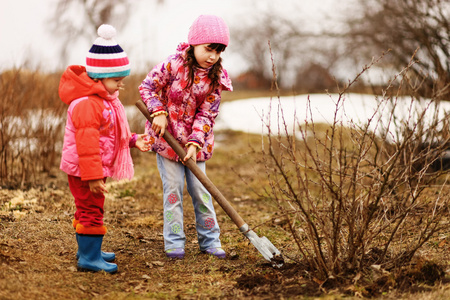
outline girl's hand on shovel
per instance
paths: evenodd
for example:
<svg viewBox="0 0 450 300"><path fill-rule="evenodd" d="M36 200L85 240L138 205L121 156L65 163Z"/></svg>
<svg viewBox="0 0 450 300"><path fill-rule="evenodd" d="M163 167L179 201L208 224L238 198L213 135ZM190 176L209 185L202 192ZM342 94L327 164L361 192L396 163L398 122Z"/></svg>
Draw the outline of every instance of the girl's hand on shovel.
<svg viewBox="0 0 450 300"><path fill-rule="evenodd" d="M184 158L183 160L183 164L191 158L192 158L194 162L196 162L197 148L198 147L192 144L188 146L187 150L187 154Z"/></svg>
<svg viewBox="0 0 450 300"><path fill-rule="evenodd" d="M151 127L154 132L161 137L163 136L166 128L168 124L167 117L166 118L165 114L161 114L159 115L158 115L153 118L152 127Z"/></svg>

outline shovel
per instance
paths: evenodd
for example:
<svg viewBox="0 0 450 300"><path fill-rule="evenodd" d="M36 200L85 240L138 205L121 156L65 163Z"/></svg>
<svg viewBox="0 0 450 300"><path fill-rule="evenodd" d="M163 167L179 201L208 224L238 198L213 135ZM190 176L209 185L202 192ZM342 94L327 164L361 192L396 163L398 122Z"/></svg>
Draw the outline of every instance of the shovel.
<svg viewBox="0 0 450 300"><path fill-rule="evenodd" d="M237 226L242 234L243 233L263 256L267 260L271 262L272 266L279 267L283 266L284 260L279 250L265 237L260 238L246 223L211 181L201 170L196 164L193 159L190 159L184 163L210 193L217 202ZM187 155L183 148L173 136L166 129L163 136L166 141L180 158L183 158ZM142 100L137 100L136 105L150 123L154 120L150 115L145 104Z"/></svg>

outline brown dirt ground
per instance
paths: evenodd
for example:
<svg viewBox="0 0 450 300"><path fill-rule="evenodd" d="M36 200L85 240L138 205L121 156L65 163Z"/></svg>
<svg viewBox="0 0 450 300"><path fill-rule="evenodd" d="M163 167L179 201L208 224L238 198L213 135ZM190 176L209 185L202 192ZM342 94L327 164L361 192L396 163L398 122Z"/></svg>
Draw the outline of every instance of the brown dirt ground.
<svg viewBox="0 0 450 300"><path fill-rule="evenodd" d="M74 206L65 175L56 170L33 189L25 191L15 190L0 190L0 299L229 299L347 299L365 297L392 299L450 299L449 284L415 280L436 274L436 268L411 268L399 281L390 274L381 277L370 286L362 287L355 283L341 285L331 281L321 282L303 267L300 256L288 234L277 222L276 210L272 203L260 196L267 185L264 172L255 161L259 155L248 145L258 145L258 138L236 133L223 133L222 140L235 141L231 144L219 145L214 158L208 164L208 175L246 221L259 235L268 237L283 254L286 263L280 268L275 268L262 257L218 206L216 210L221 228L221 241L228 255L223 261L198 252L192 207L188 196L185 203L186 258L182 260L173 260L166 258L163 249L162 226L162 192L154 155L133 152L136 166L136 177L130 182L108 182L109 190L105 205L105 224L109 229L104 239L103 250L116 252L119 270L116 274L77 272L75 256L76 250L75 234L71 224ZM448 260L449 246L445 239L441 239L423 251L432 251L435 257Z"/></svg>

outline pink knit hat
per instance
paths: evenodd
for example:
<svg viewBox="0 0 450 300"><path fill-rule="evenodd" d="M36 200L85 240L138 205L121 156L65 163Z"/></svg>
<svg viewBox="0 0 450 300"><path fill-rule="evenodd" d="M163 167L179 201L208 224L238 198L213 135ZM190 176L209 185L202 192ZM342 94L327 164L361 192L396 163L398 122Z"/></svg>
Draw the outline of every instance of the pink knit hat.
<svg viewBox="0 0 450 300"><path fill-rule="evenodd" d="M214 15L200 15L193 23L189 30L188 39L188 43L191 45L209 44L214 43L219 43L228 46L229 40L229 32L228 28L226 24L222 18Z"/></svg>

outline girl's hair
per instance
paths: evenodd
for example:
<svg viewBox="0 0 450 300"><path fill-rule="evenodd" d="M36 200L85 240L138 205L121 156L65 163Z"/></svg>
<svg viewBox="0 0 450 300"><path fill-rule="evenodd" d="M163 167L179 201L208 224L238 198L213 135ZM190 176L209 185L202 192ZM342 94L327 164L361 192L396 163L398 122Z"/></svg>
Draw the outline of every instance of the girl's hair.
<svg viewBox="0 0 450 300"><path fill-rule="evenodd" d="M194 51L194 46L191 45L187 52L186 62L183 66L187 66L189 70L188 79L188 83L185 88L185 90L193 86L194 80L194 67L201 68L195 58ZM210 88L208 94L212 93L219 85L220 76L222 69L221 61L222 63L222 58L219 59L211 68L208 74L208 77L211 81ZM226 47L225 45L218 43L212 43L207 46L219 53L225 51Z"/></svg>

